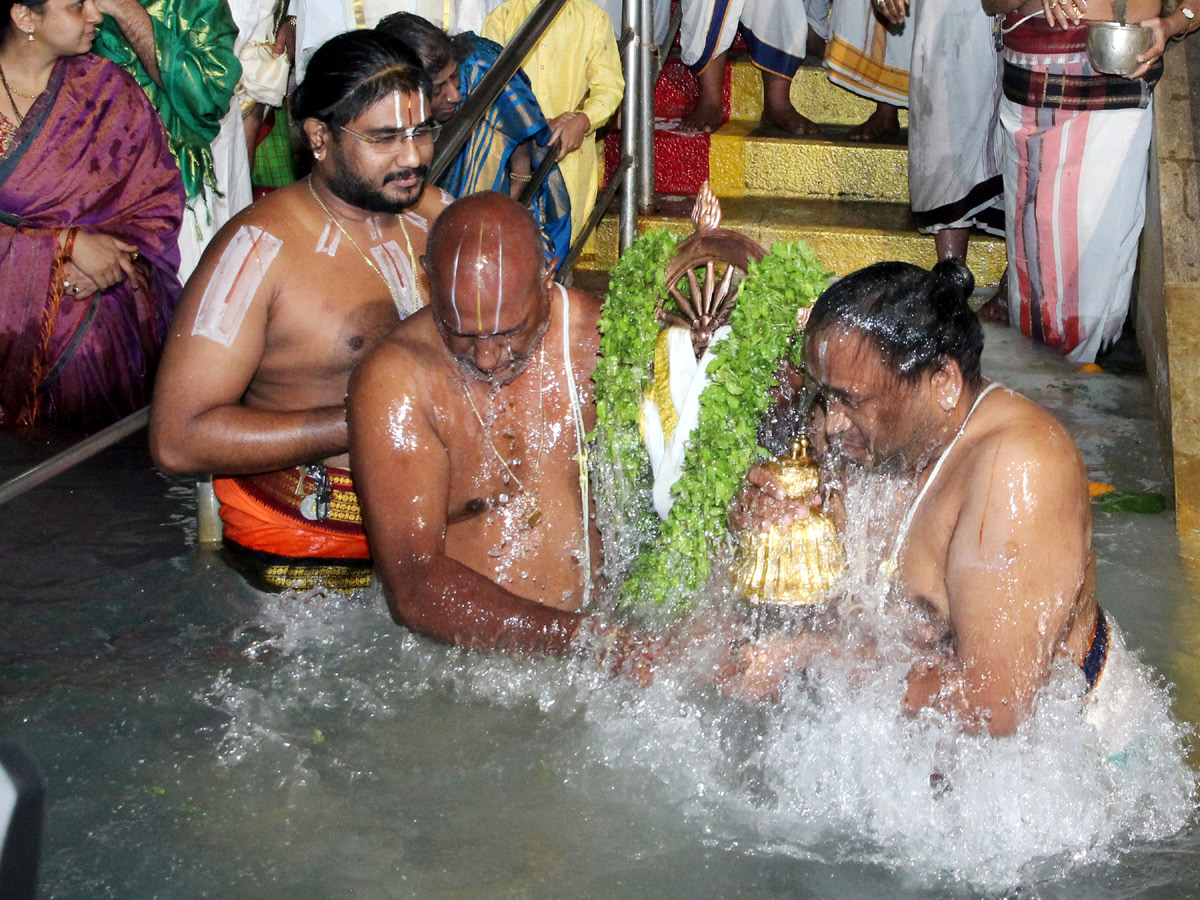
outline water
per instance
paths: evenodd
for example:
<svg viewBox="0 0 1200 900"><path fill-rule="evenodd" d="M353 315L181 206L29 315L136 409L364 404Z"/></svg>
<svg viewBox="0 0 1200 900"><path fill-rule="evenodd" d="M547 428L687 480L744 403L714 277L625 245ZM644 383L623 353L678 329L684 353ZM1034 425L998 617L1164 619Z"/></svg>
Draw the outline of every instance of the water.
<svg viewBox="0 0 1200 900"><path fill-rule="evenodd" d="M644 689L603 676L582 661L516 661L437 646L393 626L378 595L266 598L247 587L212 554L195 549L191 486L154 473L134 440L1 509L0 738L21 740L41 763L50 786L42 871L43 896L59 898L533 898L1200 897L1200 836L1192 821L1184 775L1168 751L1177 734L1164 724L1143 759L1098 765L1072 710L1070 672L1061 671L1027 732L1014 741L988 742L895 716L898 673L885 666L865 683L830 665L820 680L791 682L773 707L729 699L676 669ZM1121 624L1128 643L1171 684L1177 718L1200 721L1196 615L1169 513L1148 516L1096 513L1101 602ZM1006 330L989 329L985 371L1045 403L1069 423L1094 478L1125 490L1167 491L1142 378L1078 375ZM2 444L4 478L53 451L53 441L8 435Z"/></svg>

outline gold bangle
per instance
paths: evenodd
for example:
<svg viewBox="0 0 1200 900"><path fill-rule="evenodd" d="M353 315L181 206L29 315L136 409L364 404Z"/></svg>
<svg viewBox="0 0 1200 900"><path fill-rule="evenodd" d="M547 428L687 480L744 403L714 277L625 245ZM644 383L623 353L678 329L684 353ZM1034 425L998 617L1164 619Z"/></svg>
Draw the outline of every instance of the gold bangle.
<svg viewBox="0 0 1200 900"><path fill-rule="evenodd" d="M510 173L510 180L523 183L530 182L532 178L532 174L528 174Z"/></svg>
<svg viewBox="0 0 1200 900"><path fill-rule="evenodd" d="M67 229L62 249L60 252L60 261L64 264L72 260L74 246L78 232L78 227L71 227Z"/></svg>

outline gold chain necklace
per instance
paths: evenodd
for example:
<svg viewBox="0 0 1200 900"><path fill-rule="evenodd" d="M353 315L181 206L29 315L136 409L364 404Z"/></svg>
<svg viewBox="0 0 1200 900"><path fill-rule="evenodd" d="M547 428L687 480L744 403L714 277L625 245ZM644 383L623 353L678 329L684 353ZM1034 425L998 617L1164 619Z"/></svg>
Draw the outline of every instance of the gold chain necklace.
<svg viewBox="0 0 1200 900"><path fill-rule="evenodd" d="M496 447L489 428L479 411L471 393L469 384L455 361L454 367L472 410L490 449L507 474L522 492L526 492L524 484L507 463ZM539 441L534 466L534 480L540 479L540 462L543 451L546 426L544 406L544 338L539 353L539 386L538 390L540 419ZM542 511L536 507L526 520L527 524L532 529L542 520Z"/></svg>
<svg viewBox="0 0 1200 900"><path fill-rule="evenodd" d="M16 88L11 86L4 75L2 67L0 67L0 82L3 82L6 91L12 91L10 92L25 99L36 100L41 94L28 94L21 91Z"/></svg>
<svg viewBox="0 0 1200 900"><path fill-rule="evenodd" d="M310 174L308 181L308 187L315 201L333 224L339 231L352 245L364 261L384 283L391 295L392 287L376 264L361 248L353 237L329 209L316 191ZM397 218L406 241L408 255L412 272L411 276L412 280L413 302L414 308L418 308L421 304L420 292L417 287L417 274L416 261L414 249L403 219L403 214L399 214Z"/></svg>
<svg viewBox="0 0 1200 900"><path fill-rule="evenodd" d="M3 71L3 67L0 67L0 83L3 86L4 90L18 120L18 126L22 124L24 120L24 116L18 108L13 95L15 93L27 99L36 99L36 98L12 89Z"/></svg>

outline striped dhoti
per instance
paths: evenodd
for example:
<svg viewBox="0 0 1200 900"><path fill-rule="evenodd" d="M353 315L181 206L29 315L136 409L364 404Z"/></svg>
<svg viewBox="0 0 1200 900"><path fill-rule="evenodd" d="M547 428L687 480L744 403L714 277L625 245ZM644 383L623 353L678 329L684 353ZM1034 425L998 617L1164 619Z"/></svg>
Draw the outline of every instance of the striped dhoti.
<svg viewBox="0 0 1200 900"><path fill-rule="evenodd" d="M1011 323L1027 336L1060 349L1074 364L1089 363L1119 336L1129 307L1140 234L1143 226L1152 122L1152 90L1162 67L1136 82L1095 73L1086 54L1086 26L1055 34L1040 20L1024 23L1005 36L1004 94L1000 104L1009 266L1008 294Z"/></svg>
<svg viewBox="0 0 1200 900"><path fill-rule="evenodd" d="M831 82L869 99L899 107L907 107L909 91L909 69L913 43L913 29L911 19L899 27L887 24L877 17L871 0L839 0L833 3L831 22L832 35L827 43L824 64Z"/></svg>

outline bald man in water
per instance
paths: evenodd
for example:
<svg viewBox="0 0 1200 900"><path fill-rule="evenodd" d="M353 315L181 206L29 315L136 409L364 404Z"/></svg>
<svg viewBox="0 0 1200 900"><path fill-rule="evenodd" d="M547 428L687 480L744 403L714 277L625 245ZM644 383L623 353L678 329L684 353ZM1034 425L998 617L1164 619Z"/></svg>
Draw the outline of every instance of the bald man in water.
<svg viewBox="0 0 1200 900"><path fill-rule="evenodd" d="M591 381L598 348L599 301L585 293L556 285L544 261L538 229L529 213L504 194L488 192L458 200L441 215L431 232L422 264L429 278L431 305L408 318L367 358L351 379L348 409L351 455L371 548L395 621L438 640L479 649L511 649L549 653L565 652L578 625L598 556L598 534L590 518L582 439L595 420Z"/></svg>

